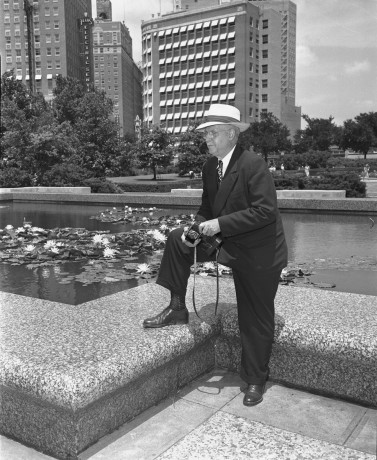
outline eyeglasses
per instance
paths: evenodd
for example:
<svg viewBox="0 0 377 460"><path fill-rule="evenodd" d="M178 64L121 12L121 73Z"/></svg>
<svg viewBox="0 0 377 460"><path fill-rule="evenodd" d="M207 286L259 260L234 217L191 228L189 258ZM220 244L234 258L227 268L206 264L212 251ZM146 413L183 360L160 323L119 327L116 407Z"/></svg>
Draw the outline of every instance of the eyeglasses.
<svg viewBox="0 0 377 460"><path fill-rule="evenodd" d="M212 130L208 130L210 131L205 130L204 129L203 134L205 138L207 137L211 139L212 139L216 137L222 132L226 132L230 130L230 128L225 128L227 129L223 129L219 130L220 129Z"/></svg>

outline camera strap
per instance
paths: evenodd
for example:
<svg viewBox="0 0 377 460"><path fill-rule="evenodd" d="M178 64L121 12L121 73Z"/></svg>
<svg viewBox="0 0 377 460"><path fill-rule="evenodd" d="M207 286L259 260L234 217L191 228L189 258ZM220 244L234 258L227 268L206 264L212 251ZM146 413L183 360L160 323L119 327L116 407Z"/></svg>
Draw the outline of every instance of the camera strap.
<svg viewBox="0 0 377 460"><path fill-rule="evenodd" d="M196 306L195 299L196 274L197 270L197 249L195 245L194 250L194 277L193 286L192 297L193 305L195 313L199 319L203 320L198 313ZM218 263L218 259L219 249L216 249L216 299L215 312L215 316L217 315L217 311L219 298L219 276Z"/></svg>

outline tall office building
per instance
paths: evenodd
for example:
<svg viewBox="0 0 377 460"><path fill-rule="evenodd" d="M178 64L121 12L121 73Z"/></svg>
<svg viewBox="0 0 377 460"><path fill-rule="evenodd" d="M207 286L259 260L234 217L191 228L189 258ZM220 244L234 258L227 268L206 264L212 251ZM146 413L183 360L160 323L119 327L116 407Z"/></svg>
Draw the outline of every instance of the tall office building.
<svg viewBox="0 0 377 460"><path fill-rule="evenodd" d="M229 103L241 110L242 121L251 122L258 120L261 112L273 112L290 130L292 136L300 126L300 108L294 106L294 70L285 76L283 62L283 46L285 17L280 11L283 4L295 9L295 4L287 0L252 2L247 0L174 0L174 12L142 22L143 98L144 119L148 122L165 125L169 131L178 133L187 129L188 122L200 119L212 102ZM289 27L287 19L287 33L295 37L295 28ZM295 17L291 13L290 20L295 26ZM290 52L296 52L291 46ZM292 59L290 65L295 65Z"/></svg>
<svg viewBox="0 0 377 460"><path fill-rule="evenodd" d="M84 83L91 77L88 73L88 60L83 57L88 49L85 42L88 37L80 27L79 20L83 18L91 18L91 0L1 0L0 5L0 47L2 72L14 69L16 74L16 78L28 84L32 83L31 87L36 91L42 93L47 99L51 98L56 75L70 76L79 79Z"/></svg>
<svg viewBox="0 0 377 460"><path fill-rule="evenodd" d="M271 10L280 12L281 30L280 38L281 56L281 104L280 108L281 116L279 117L290 129L292 134L300 128L301 112L301 108L295 106L296 80L296 35L297 9L295 4L289 0L260 0L251 2L259 7L261 11L261 16L265 16L269 15Z"/></svg>
<svg viewBox="0 0 377 460"><path fill-rule="evenodd" d="M135 120L137 116L142 118L142 105L141 86L142 72L132 59L132 39L128 29L123 22L112 21L111 14L111 1L97 0L97 12L101 11L102 17L106 16L109 19L96 18L93 30L94 83L96 87L104 90L114 103L114 115L119 124L121 135L128 133L135 134Z"/></svg>

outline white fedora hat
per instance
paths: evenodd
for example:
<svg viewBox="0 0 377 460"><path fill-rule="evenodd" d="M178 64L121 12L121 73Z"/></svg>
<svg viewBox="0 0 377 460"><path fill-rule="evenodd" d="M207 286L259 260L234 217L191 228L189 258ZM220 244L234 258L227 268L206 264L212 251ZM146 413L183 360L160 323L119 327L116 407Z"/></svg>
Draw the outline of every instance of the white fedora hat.
<svg viewBox="0 0 377 460"><path fill-rule="evenodd" d="M241 122L240 111L236 107L226 104L211 104L210 108L206 113L203 122L195 130L202 130L210 126L222 124L227 124L235 126L239 128L241 132L242 132L248 129L250 125L247 123Z"/></svg>

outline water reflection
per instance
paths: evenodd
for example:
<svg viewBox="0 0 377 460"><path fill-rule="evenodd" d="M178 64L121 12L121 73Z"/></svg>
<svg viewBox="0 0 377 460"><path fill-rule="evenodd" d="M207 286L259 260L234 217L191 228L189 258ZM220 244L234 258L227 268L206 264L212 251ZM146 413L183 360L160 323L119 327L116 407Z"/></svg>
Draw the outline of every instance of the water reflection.
<svg viewBox="0 0 377 460"><path fill-rule="evenodd" d="M377 231L376 227L371 227L368 215L341 215L314 213L305 213L301 214L293 213L283 213L282 216L289 249L289 256L290 260L301 261L305 261L317 258L348 258L356 255L360 257L373 255L377 256Z"/></svg>

